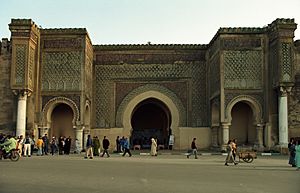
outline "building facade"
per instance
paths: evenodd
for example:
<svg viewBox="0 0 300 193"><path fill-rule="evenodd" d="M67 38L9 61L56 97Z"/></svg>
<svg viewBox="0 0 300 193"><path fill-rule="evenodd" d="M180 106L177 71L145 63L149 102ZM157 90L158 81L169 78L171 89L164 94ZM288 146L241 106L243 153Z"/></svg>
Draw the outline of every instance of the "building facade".
<svg viewBox="0 0 300 193"><path fill-rule="evenodd" d="M21 135L28 133L38 136L47 133L51 136L70 136L84 142L88 134L101 137L106 136L113 142L117 136L130 136L132 145L140 145L145 148L149 147L150 137L156 137L161 147L167 147L170 135L174 135L174 149L187 149L192 139L196 136L200 149L221 148L229 139L238 138L238 144L260 148L287 147L289 137L300 137L300 41L294 41L294 32L297 26L293 19L277 19L265 27L259 28L220 28L209 44L182 44L106 45L93 45L85 28L67 28L41 29L30 19L12 19L9 28L11 32L10 40L4 38L1 42L0 67L1 78L0 89L0 131ZM112 143L112 150L116 145Z"/></svg>

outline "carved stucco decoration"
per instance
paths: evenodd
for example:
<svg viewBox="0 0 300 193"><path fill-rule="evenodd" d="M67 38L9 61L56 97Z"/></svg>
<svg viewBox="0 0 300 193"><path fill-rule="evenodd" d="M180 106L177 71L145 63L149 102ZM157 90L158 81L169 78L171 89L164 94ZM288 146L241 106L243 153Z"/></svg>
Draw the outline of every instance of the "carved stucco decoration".
<svg viewBox="0 0 300 193"><path fill-rule="evenodd" d="M224 51L224 76L225 82L224 84L225 88L234 88L245 89L252 88L258 89L262 88L262 73L263 69L262 68L263 57L262 51Z"/></svg>
<svg viewBox="0 0 300 193"><path fill-rule="evenodd" d="M42 91L55 90L66 90L79 91L81 88L81 66L83 62L83 53L79 51L72 51L68 52L47 52L43 53L42 66Z"/></svg>
<svg viewBox="0 0 300 193"><path fill-rule="evenodd" d="M282 48L281 57L281 81L284 82L291 82L292 72L292 58L291 47L290 43L281 43L281 50Z"/></svg>
<svg viewBox="0 0 300 193"><path fill-rule="evenodd" d="M15 74L15 81L17 85L21 85L25 83L25 75L26 57L26 45L16 45L16 57Z"/></svg>

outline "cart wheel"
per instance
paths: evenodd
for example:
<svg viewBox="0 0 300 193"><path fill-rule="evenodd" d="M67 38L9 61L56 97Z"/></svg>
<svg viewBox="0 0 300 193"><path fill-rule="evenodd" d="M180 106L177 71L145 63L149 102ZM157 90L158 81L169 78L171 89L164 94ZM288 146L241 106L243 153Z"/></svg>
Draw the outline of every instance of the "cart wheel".
<svg viewBox="0 0 300 193"><path fill-rule="evenodd" d="M250 163L253 161L253 157L250 155L246 155L243 159L245 162Z"/></svg>

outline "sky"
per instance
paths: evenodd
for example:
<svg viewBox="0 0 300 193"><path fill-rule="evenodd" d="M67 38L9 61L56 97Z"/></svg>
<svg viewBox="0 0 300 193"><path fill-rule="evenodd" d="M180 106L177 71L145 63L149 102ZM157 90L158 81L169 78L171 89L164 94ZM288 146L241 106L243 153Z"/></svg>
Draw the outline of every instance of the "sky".
<svg viewBox="0 0 300 193"><path fill-rule="evenodd" d="M300 0L1 0L0 5L0 38L10 38L10 33L8 26L12 18L30 18L39 26L43 28L86 28L88 32L93 44L145 44L150 41L153 44L208 44L220 27L262 27L268 25L277 18L294 18L296 23L300 23ZM295 40L300 38L300 24L298 29L295 33Z"/></svg>

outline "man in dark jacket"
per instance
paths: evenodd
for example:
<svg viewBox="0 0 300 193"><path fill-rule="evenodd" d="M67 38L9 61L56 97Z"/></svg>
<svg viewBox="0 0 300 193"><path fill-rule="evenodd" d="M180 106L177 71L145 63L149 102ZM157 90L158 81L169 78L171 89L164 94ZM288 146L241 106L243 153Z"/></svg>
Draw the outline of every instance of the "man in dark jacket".
<svg viewBox="0 0 300 193"><path fill-rule="evenodd" d="M87 139L86 146L86 154L85 158L87 159L89 157L91 159L93 159L93 143L90 135L89 134Z"/></svg>
<svg viewBox="0 0 300 193"><path fill-rule="evenodd" d="M105 135L102 143L102 145L104 150L101 156L102 158L106 152L107 156L107 157L111 157L110 156L108 152L108 150L110 143L108 139L107 140Z"/></svg>
<svg viewBox="0 0 300 193"><path fill-rule="evenodd" d="M191 144L192 153L191 151L191 153L187 155L187 159L188 158L193 154L194 154L196 160L197 158L198 160L197 154L196 139L197 138L193 138L193 140Z"/></svg>

